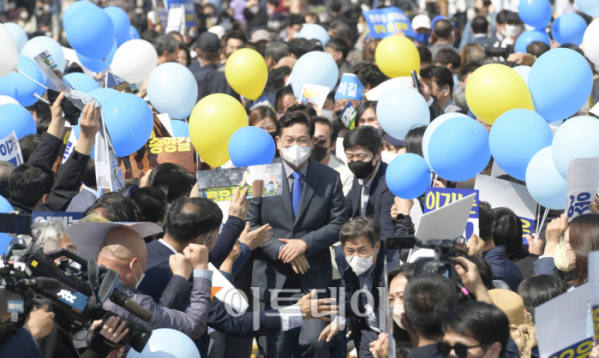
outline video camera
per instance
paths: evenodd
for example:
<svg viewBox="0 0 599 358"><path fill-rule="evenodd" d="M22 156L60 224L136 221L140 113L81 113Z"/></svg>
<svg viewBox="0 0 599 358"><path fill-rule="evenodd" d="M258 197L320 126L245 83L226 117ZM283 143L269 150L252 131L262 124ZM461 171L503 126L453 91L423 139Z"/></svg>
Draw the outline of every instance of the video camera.
<svg viewBox="0 0 599 358"><path fill-rule="evenodd" d="M102 304L108 299L145 321L149 321L152 317L151 313L129 298L126 287L119 279L119 273L82 258L69 250L61 249L43 254L43 242L37 243L38 236L32 239L30 225L24 225L25 221L31 222L29 215L0 214L0 232L10 232L14 237L0 261L0 296L0 344L9 339L17 330L21 328L33 305L40 306L46 303L55 312L62 329L68 333L73 334L90 327L92 321L101 319L105 322L115 314L103 309ZM127 320L121 317L130 331L118 344L123 345L130 344L132 348L139 352L143 350L152 333L150 325ZM78 264L80 268L59 264L55 260L66 258Z"/></svg>
<svg viewBox="0 0 599 358"><path fill-rule="evenodd" d="M452 239L431 239L425 242L417 239L412 235L406 236L397 236L387 238L386 245L387 249L413 249L416 245L420 248L426 248L433 249L435 253L434 258L428 257L418 258L415 262L415 275L426 274L440 274L449 279L459 281L460 277L455 270L456 263L448 259L456 256L456 246L465 245L465 240L462 235Z"/></svg>
<svg viewBox="0 0 599 358"><path fill-rule="evenodd" d="M499 47L495 47L485 46L485 55L491 57L501 57L505 59L506 60L513 52L514 54L514 49L512 46L508 46L504 48Z"/></svg>

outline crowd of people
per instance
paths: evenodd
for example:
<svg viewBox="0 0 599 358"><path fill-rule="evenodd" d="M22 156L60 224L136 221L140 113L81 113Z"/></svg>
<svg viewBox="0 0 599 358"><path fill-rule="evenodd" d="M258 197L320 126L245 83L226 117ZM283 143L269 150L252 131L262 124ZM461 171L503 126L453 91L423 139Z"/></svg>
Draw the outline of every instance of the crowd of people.
<svg viewBox="0 0 599 358"><path fill-rule="evenodd" d="M198 350L185 357L219 358L230 357L460 357L540 357L535 322L535 308L588 282L588 253L599 249L599 198L591 199L587 212L569 221L567 210L537 210L538 233L523 234L523 222L513 209L479 201L477 230L450 258L456 278L423 271L416 258L434 260L434 254L421 248L387 247L389 237L413 237L425 204L424 195L416 199L396 197L386 181L390 162L406 153L425 158L423 143L427 126L413 127L402 140L386 133L377 116L377 102L390 79L377 65L375 56L380 39L373 37L363 12L377 7L399 6L410 16L413 37L398 29L392 36L409 36L420 57L419 79L410 86L421 94L430 111L430 122L447 113L464 114L491 131L492 125L474 115L466 99L466 86L473 73L487 64L498 63L511 67L533 65L545 52L564 47L585 56L580 44L531 41L523 52L514 52L514 46L527 27L518 14L518 0L432 1L337 1L234 0L194 2L195 26L165 33L166 24L147 17L148 11L168 8L168 4L144 1L116 3L126 11L140 38L154 45L158 66L175 61L190 70L197 82L197 102L214 93L227 94L239 101L247 113L248 125L266 130L277 145L272 163L282 166L281 195L248 198L248 189L237 190L225 209L204 196L194 176L179 164L153 161L141 178L134 178L129 164L124 176L127 190L112 193L98 188L93 148L101 123L100 110L90 103L82 109L77 144L57 172L53 163L63 154L64 93L51 105L43 98L27 108L36 122L37 133L18 138L24 164L0 161L0 194L19 215L40 212L82 213L82 220L67 227L60 218L34 223L32 235L46 254L63 248L78 254L78 243L99 242L91 260L118 273L130 299L153 313L148 323L109 300L102 307L118 315L103 323L96 320L74 335L61 328L66 319L46 306L34 308L16 334L0 346L1 357L123 357L135 354L129 345L118 344L129 332L117 317L146 324L150 329L171 328L191 338ZM302 56L315 50L328 54L338 67L338 84L351 75L358 90L351 94L331 88L322 107L300 101L290 83L292 70ZM2 22L16 22L32 38L45 35L69 47L59 20L72 1L39 0L35 2L6 1L0 5ZM268 68L268 78L261 97L253 101L236 92L225 76L226 61L238 50L248 48L259 52ZM247 309L231 308L230 302L213 294L216 277L222 276L246 298ZM554 18L576 11L589 23L593 20L571 1L551 1ZM304 24L319 24L330 36L326 43L299 35ZM456 182L434 175L429 186L439 188L474 188L474 180ZM576 115L599 117L591 110L599 98L598 82L594 79L592 94ZM147 100L147 80L131 87L136 95ZM349 105L355 110L355 128L341 119ZM93 224L120 223L101 234L94 234ZM83 72L82 64L71 62L64 74ZM589 308L586 338L594 332ZM526 183L506 174L499 178L517 184ZM152 223L146 231L127 223ZM480 174L491 175L493 158ZM586 352L589 357L599 357L599 347ZM597 67L587 59L595 77Z"/></svg>

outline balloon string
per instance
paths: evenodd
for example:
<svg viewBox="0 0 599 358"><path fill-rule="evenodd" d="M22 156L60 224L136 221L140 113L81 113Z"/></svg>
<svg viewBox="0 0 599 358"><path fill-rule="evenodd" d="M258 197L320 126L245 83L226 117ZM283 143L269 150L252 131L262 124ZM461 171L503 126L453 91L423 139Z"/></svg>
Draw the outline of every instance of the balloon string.
<svg viewBox="0 0 599 358"><path fill-rule="evenodd" d="M537 236L538 237L542 227L547 217L549 210L548 208L545 208L543 215L542 221L541 221L539 226L538 226L536 234Z"/></svg>
<svg viewBox="0 0 599 358"><path fill-rule="evenodd" d="M18 69L16 71L32 81L46 89L48 89L49 88L44 85L38 82L32 78L30 77L26 74Z"/></svg>
<svg viewBox="0 0 599 358"><path fill-rule="evenodd" d="M40 96L36 93L34 93L33 96L43 101L49 105L50 105L50 102L44 98Z"/></svg>

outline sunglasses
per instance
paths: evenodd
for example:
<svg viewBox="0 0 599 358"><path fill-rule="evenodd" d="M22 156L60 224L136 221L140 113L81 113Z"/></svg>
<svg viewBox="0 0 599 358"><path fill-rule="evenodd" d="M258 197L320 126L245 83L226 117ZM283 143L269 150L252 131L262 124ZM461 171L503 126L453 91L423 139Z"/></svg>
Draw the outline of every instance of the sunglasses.
<svg viewBox="0 0 599 358"><path fill-rule="evenodd" d="M452 349L453 349L458 358L466 358L468 354L468 350L472 348L476 348L481 347L484 349L484 345L471 346L467 346L461 343L457 343L453 346L452 346L445 342L441 341L436 343L437 348L439 353L444 357L448 357Z"/></svg>

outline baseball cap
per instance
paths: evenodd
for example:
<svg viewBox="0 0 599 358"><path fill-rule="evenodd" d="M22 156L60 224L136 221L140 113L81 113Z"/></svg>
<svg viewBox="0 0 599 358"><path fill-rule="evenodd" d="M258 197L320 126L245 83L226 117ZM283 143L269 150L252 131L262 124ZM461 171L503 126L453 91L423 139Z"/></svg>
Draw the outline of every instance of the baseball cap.
<svg viewBox="0 0 599 358"><path fill-rule="evenodd" d="M431 29L431 22L430 18L426 15L419 15L415 17L414 17L412 21L412 28L415 30L422 28Z"/></svg>
<svg viewBox="0 0 599 358"><path fill-rule="evenodd" d="M220 48L220 41L218 36L213 33L209 32L205 32L200 35L198 42L198 46L201 51L208 52L217 52Z"/></svg>
<svg viewBox="0 0 599 358"><path fill-rule="evenodd" d="M219 24L208 29L208 32L212 33L217 35L219 40L222 39L222 38L226 32L225 28Z"/></svg>
<svg viewBox="0 0 599 358"><path fill-rule="evenodd" d="M256 43L260 41L270 41L270 34L267 30L261 29L254 31L251 36L251 41L252 43Z"/></svg>

